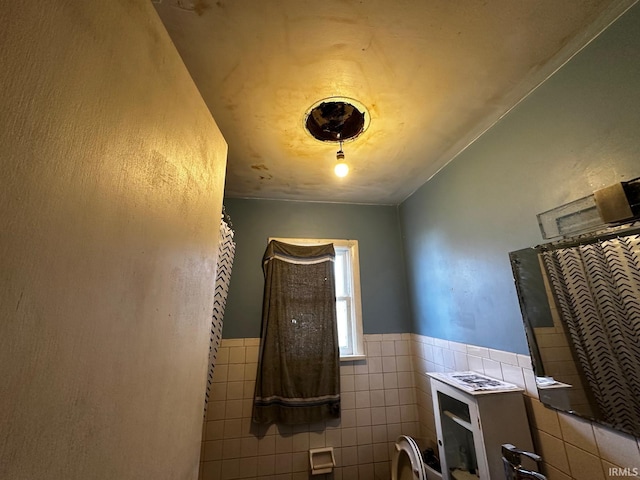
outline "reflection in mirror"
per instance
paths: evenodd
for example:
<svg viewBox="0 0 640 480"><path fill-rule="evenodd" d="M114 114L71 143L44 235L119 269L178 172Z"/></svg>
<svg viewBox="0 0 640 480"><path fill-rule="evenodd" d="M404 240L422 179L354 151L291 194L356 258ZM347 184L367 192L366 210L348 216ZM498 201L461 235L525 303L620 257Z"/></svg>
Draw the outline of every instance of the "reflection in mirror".
<svg viewBox="0 0 640 480"><path fill-rule="evenodd" d="M510 257L532 360L537 378L540 400L548 406L587 418L633 435L640 437L640 236L638 227L610 234L551 244L511 252Z"/></svg>

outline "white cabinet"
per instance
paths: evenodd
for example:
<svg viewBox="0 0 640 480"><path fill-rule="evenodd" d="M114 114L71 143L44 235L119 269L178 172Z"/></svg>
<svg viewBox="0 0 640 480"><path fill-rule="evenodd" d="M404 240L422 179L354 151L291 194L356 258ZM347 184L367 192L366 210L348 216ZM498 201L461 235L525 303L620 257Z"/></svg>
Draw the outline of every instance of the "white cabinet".
<svg viewBox="0 0 640 480"><path fill-rule="evenodd" d="M523 450L532 451L532 441L523 398L522 389L488 377L470 372L455 372L451 373L429 373L438 441L439 453L444 479L456 480L479 479L501 480L505 478L500 445L507 443L512 444ZM495 382L495 389L485 390L473 390L483 378ZM474 383L464 383L469 377L478 381Z"/></svg>

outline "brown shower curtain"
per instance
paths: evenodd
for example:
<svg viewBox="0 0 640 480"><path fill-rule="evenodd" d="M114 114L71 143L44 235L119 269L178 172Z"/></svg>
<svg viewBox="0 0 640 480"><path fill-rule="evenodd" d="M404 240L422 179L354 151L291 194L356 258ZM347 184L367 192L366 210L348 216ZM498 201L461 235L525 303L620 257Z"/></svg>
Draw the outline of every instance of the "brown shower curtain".
<svg viewBox="0 0 640 480"><path fill-rule="evenodd" d="M336 317L334 265L335 254L333 245L309 246L292 245L272 240L268 245L263 260L265 283L263 303L261 345L253 411L253 420L258 423L276 422L286 424L312 423L340 417L339 353Z"/></svg>

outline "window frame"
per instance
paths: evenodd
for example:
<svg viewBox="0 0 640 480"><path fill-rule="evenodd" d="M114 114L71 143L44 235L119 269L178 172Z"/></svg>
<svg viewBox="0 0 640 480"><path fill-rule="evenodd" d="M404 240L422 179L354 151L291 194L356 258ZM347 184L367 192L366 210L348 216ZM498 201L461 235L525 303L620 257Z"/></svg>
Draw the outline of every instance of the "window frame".
<svg viewBox="0 0 640 480"><path fill-rule="evenodd" d="M340 249L347 250L349 255L351 275L351 323L350 327L352 336L353 352L349 354L340 353L340 361L352 361L366 358L364 347L360 277L358 241L349 239L329 239L299 238L269 237L268 241L274 240L295 245L318 245L333 244L335 249Z"/></svg>

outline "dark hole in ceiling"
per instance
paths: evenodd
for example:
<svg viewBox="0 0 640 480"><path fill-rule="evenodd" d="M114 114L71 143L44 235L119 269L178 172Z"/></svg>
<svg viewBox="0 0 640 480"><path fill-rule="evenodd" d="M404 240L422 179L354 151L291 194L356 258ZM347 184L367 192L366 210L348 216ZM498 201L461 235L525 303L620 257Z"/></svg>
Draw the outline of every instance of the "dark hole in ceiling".
<svg viewBox="0 0 640 480"><path fill-rule="evenodd" d="M364 131L365 119L365 114L352 104L342 101L327 101L319 104L311 109L307 115L305 122L305 126L312 136L317 139L322 141L335 142L354 138Z"/></svg>

